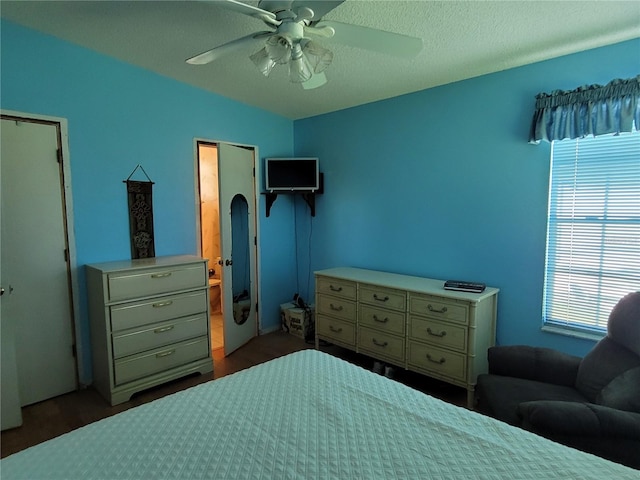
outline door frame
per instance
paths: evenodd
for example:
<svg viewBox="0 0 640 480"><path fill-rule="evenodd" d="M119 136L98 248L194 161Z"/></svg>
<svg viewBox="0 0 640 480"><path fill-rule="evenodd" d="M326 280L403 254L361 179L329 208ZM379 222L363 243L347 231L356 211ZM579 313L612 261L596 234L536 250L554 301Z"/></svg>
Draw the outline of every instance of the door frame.
<svg viewBox="0 0 640 480"><path fill-rule="evenodd" d="M194 137L194 192L196 252L200 256L202 256L201 238L201 223L200 200L199 177L199 156L198 147L201 143L218 146L222 143L245 148L252 149L254 153L253 160L254 177L253 200L255 212L256 252L255 259L256 295L256 303L258 307L256 310L257 335L261 335L262 329L260 300L261 292L260 269L261 258L260 251L260 224L259 220L260 194L260 190L261 178L259 178L260 169L258 167L259 151L256 145L238 143L220 140L215 140L199 137Z"/></svg>
<svg viewBox="0 0 640 480"><path fill-rule="evenodd" d="M68 256L67 261L67 273L71 312L72 331L74 335L73 339L76 350L76 367L78 387L89 385L91 381L91 372L85 370L85 357L86 353L84 349L80 317L79 285L78 276L77 255L74 224L70 155L68 137L68 122L66 118L0 109L0 116L5 119L44 124L55 126L57 131L58 146L61 152L62 173L61 178L62 183L63 217Z"/></svg>

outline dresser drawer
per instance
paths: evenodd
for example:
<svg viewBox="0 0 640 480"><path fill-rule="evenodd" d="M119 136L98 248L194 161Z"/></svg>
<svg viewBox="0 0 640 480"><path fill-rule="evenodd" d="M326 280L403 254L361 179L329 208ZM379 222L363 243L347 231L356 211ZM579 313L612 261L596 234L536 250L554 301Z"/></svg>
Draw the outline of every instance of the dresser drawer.
<svg viewBox="0 0 640 480"><path fill-rule="evenodd" d="M317 279L317 284L316 289L318 293L324 293L352 300L356 300L356 284L353 282L326 277L319 276Z"/></svg>
<svg viewBox="0 0 640 480"><path fill-rule="evenodd" d="M356 332L354 323L344 321L328 317L318 316L316 320L316 330L318 335L335 340L337 342L355 347L356 340L355 335Z"/></svg>
<svg viewBox="0 0 640 480"><path fill-rule="evenodd" d="M113 336L113 355L116 359L122 357L149 350L188 339L206 335L209 324L205 313L200 315L184 318L174 321L163 322L158 324L154 324L137 330L126 330Z"/></svg>
<svg viewBox="0 0 640 480"><path fill-rule="evenodd" d="M109 273L108 278L108 301L112 302L135 298L155 295L200 287L207 285L207 274L205 270L205 263L158 268L140 269L121 273Z"/></svg>
<svg viewBox="0 0 640 480"><path fill-rule="evenodd" d="M399 337L368 328L364 327L358 327L358 350L362 352L366 352L376 356L383 356L400 362L404 362L404 352L405 342L403 337Z"/></svg>
<svg viewBox="0 0 640 480"><path fill-rule="evenodd" d="M196 339L189 340L143 353L119 359L115 361L115 384L119 385L182 365L200 359L209 357L209 344L207 336Z"/></svg>
<svg viewBox="0 0 640 480"><path fill-rule="evenodd" d="M207 299L206 290L200 291L175 295L170 295L142 301L128 303L110 307L111 315L111 328L113 332L136 327L201 313L207 311Z"/></svg>
<svg viewBox="0 0 640 480"><path fill-rule="evenodd" d="M377 308L373 306L365 305L361 305L359 312L359 325L361 325L376 328L391 333L399 335L404 335L405 329L405 313Z"/></svg>
<svg viewBox="0 0 640 480"><path fill-rule="evenodd" d="M410 338L430 343L435 345L453 349L463 352L467 352L467 328L461 325L437 321L429 318L410 316L409 327L409 334Z"/></svg>
<svg viewBox="0 0 640 480"><path fill-rule="evenodd" d="M364 284L359 286L359 302L382 307L399 311L405 311L406 307L406 294L404 291L400 291L378 286Z"/></svg>
<svg viewBox="0 0 640 480"><path fill-rule="evenodd" d="M459 382L466 382L466 367L467 357L463 354L456 353L428 345L409 340L408 343L407 361L409 365L436 375L440 377L447 377Z"/></svg>
<svg viewBox="0 0 640 480"><path fill-rule="evenodd" d="M352 301L328 295L318 295L317 299L318 305L316 306L318 314L322 314L340 318L351 322L355 323L356 319L356 303Z"/></svg>
<svg viewBox="0 0 640 480"><path fill-rule="evenodd" d="M468 305L436 297L425 295L410 294L409 303L409 312L414 314L425 315L435 318L463 324L468 324Z"/></svg>

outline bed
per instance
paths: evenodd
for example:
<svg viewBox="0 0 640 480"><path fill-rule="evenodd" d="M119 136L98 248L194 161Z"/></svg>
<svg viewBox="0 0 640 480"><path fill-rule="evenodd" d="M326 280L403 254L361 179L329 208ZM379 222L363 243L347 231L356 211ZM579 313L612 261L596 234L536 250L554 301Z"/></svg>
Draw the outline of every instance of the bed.
<svg viewBox="0 0 640 480"><path fill-rule="evenodd" d="M312 350L303 350L120 413L0 460L0 472L2 479L249 479L533 479L639 479L640 472L561 445L460 407L446 403L323 352Z"/></svg>

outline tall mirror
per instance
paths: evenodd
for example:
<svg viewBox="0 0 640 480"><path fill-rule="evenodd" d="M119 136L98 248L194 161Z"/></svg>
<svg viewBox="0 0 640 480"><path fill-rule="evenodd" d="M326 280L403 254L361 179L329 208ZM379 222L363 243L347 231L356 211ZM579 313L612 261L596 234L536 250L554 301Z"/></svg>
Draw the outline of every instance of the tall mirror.
<svg viewBox="0 0 640 480"><path fill-rule="evenodd" d="M248 223L249 219L248 212L248 203L245 197L241 193L234 196L231 204L232 248L232 281L233 303L234 320L237 324L241 325L245 323L249 316L251 308L250 287L250 243Z"/></svg>

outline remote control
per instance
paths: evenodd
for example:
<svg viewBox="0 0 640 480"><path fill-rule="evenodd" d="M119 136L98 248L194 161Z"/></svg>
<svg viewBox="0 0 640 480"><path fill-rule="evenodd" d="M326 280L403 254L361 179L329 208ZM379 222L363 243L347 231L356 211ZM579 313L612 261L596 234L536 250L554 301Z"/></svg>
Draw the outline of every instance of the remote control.
<svg viewBox="0 0 640 480"><path fill-rule="evenodd" d="M465 292L480 293L484 291L487 286L483 283L474 282L455 280L447 280L444 285L444 288L448 290L464 291Z"/></svg>

